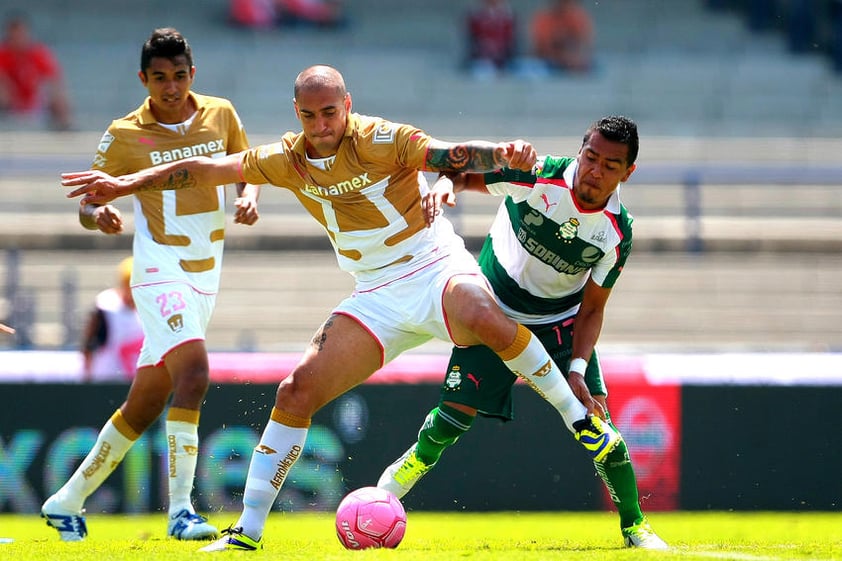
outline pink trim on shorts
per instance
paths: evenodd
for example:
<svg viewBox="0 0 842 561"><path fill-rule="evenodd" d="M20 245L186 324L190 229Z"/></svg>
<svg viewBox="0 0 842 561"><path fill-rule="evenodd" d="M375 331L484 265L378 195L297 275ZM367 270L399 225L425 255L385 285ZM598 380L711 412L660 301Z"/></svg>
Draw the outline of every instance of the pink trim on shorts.
<svg viewBox="0 0 842 561"><path fill-rule="evenodd" d="M334 310L332 314L345 316L354 321L368 333L377 344L380 349L380 368L384 367L385 359L385 350L382 343L379 339L363 321L354 315L346 311L340 311Z"/></svg>
<svg viewBox="0 0 842 561"><path fill-rule="evenodd" d="M204 342L206 340L203 338L193 338L182 341L171 347L164 352L160 361L152 365L146 364L138 366L138 370L145 367L159 367L164 365L164 360L167 355L177 348L187 343L198 341Z"/></svg>
<svg viewBox="0 0 842 561"><path fill-rule="evenodd" d="M364 290L356 290L357 293L365 293L372 292L412 276L421 271L435 264L444 259L448 258L451 254L448 253L428 263L401 276L391 280L383 284Z"/></svg>
<svg viewBox="0 0 842 561"><path fill-rule="evenodd" d="M210 292L201 290L191 283L186 280L180 279L182 280L163 280L144 283L132 284L130 288L144 288L168 284L182 284L187 286L195 292L199 294L211 296L219 294L216 292Z"/></svg>

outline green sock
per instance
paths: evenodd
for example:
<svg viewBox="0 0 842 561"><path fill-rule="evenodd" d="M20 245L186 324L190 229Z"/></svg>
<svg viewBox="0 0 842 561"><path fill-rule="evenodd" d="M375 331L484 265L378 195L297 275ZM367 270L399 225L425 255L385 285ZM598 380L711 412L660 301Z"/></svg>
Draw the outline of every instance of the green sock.
<svg viewBox="0 0 842 561"><path fill-rule="evenodd" d="M644 517L639 502L639 496L635 473L625 443L622 439L615 449L608 455L603 463L594 462L597 471L606 486L619 514L621 528L625 528L641 522Z"/></svg>
<svg viewBox="0 0 842 561"><path fill-rule="evenodd" d="M461 435L468 431L475 417L443 404L440 405L429 412L419 432L416 454L421 461L428 465L432 465L436 463L445 449L456 442Z"/></svg>

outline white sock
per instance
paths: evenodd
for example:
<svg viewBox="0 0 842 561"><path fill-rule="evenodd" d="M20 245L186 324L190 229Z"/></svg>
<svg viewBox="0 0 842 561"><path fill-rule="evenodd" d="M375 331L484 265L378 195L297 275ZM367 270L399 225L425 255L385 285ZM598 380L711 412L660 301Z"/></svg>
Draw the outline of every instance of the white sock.
<svg viewBox="0 0 842 561"><path fill-rule="evenodd" d="M166 420L166 432L168 455L168 465L169 515L175 514L186 508L191 513L195 512L192 505L191 496L198 459L198 424L182 421Z"/></svg>
<svg viewBox="0 0 842 561"><path fill-rule="evenodd" d="M53 506L57 506L71 512L81 512L85 501L91 494L95 492L120 463L139 435L132 434L135 438L128 438L118 430L114 423L115 417L119 417L118 424L125 425L119 410L102 428L93 447L88 454L68 480L48 501Z"/></svg>
<svg viewBox="0 0 842 561"><path fill-rule="evenodd" d="M559 368L550 357L538 338L523 326L519 326L518 335L515 342L510 348L503 351L500 355L509 369L522 378L540 395L556 408L561 415L569 431L574 432L573 423L586 417L587 409L574 394ZM513 357L508 355L507 351L517 352L517 347L525 343L525 347Z"/></svg>
<svg viewBox="0 0 842 561"><path fill-rule="evenodd" d="M241 527L246 535L257 540L261 539L268 516L289 471L302 452L309 428L297 428L288 426L270 419L252 456L243 497L244 508L240 518L236 525Z"/></svg>

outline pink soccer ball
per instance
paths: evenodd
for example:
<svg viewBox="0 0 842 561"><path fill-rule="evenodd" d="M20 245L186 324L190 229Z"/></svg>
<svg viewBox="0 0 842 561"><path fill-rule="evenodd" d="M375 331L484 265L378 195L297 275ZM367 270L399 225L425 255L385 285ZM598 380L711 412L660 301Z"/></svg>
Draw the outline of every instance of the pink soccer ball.
<svg viewBox="0 0 842 561"><path fill-rule="evenodd" d="M357 550L372 548L396 548L403 539L406 528L406 513L399 499L388 491L374 487L364 487L348 493L339 504L336 513L336 528L338 538L346 549Z"/></svg>

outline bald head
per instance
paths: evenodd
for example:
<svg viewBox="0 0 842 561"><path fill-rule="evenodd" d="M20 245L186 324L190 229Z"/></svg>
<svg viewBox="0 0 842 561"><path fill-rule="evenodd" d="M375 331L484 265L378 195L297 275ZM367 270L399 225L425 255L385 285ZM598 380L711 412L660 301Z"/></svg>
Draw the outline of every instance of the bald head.
<svg viewBox="0 0 842 561"><path fill-rule="evenodd" d="M297 77L294 83L294 95L296 99L305 94L330 90L340 98L344 98L347 92L342 75L335 69L329 66L321 65L316 65L303 70Z"/></svg>

